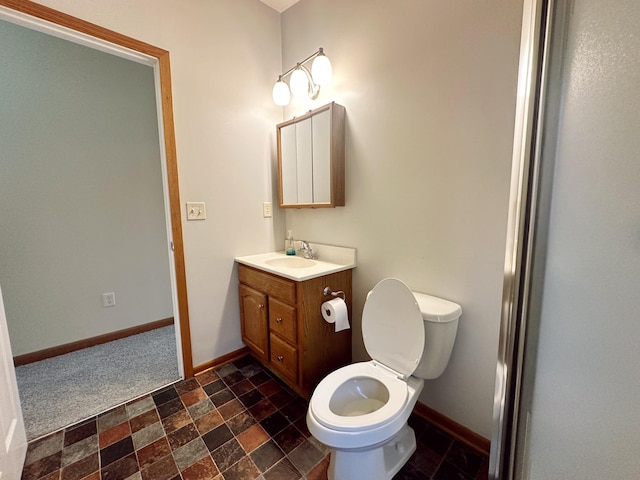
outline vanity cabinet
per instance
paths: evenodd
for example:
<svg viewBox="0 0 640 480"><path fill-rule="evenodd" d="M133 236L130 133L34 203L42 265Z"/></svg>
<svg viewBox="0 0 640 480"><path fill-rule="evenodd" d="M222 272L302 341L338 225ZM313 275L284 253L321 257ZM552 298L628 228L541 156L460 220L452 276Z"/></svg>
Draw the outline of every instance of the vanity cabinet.
<svg viewBox="0 0 640 480"><path fill-rule="evenodd" d="M238 268L242 339L249 348L253 356L301 396L308 399L316 385L330 372L351 362L351 329L336 333L333 324L329 324L322 319L320 305L329 299L322 294L326 285L335 291L342 290L346 294L348 310L351 311L351 269L303 281L294 281L241 264Z"/></svg>

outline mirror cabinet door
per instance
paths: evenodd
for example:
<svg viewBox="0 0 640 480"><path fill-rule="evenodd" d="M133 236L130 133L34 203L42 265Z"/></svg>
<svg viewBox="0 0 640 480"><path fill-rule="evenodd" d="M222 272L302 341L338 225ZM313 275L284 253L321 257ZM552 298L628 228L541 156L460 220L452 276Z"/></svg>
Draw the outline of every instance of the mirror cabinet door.
<svg viewBox="0 0 640 480"><path fill-rule="evenodd" d="M278 125L277 130L279 170L280 206L292 208L344 206L344 107L332 103L296 118Z"/></svg>
<svg viewBox="0 0 640 480"><path fill-rule="evenodd" d="M280 137L279 154L280 171L282 172L280 178L280 204L294 204L298 203L297 179L296 142L296 124L291 124L281 128L279 132Z"/></svg>
<svg viewBox="0 0 640 480"><path fill-rule="evenodd" d="M331 137L330 126L330 118L329 111L327 110L316 114L312 119L313 127L312 146L313 172L312 170L313 182L313 203L331 203L331 172L330 141Z"/></svg>
<svg viewBox="0 0 640 480"><path fill-rule="evenodd" d="M313 175L312 136L312 118L307 118L295 124L296 134L296 153L297 175L297 188L298 192L297 199L295 203L302 204L314 203L313 186Z"/></svg>

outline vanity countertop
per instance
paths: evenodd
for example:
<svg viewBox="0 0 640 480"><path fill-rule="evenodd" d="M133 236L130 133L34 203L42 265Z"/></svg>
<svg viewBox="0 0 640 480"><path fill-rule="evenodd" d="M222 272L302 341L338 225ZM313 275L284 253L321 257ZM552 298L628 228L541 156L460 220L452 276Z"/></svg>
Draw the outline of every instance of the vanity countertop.
<svg viewBox="0 0 640 480"><path fill-rule="evenodd" d="M311 248L318 259L305 259L300 256L288 256L282 251L235 257L236 262L296 281L303 281L337 272L351 269L356 267L356 250L352 248L310 243Z"/></svg>

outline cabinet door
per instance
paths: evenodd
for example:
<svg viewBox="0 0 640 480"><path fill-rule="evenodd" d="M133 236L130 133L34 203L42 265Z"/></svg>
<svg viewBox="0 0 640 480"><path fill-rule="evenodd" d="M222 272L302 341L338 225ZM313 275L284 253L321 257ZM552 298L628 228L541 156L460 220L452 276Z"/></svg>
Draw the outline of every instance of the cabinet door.
<svg viewBox="0 0 640 480"><path fill-rule="evenodd" d="M328 204L332 201L331 196L332 181L331 178L331 124L330 111L326 110L312 117L312 171L313 193L313 203L324 203Z"/></svg>
<svg viewBox="0 0 640 480"><path fill-rule="evenodd" d="M296 123L296 165L297 171L297 203L306 204L314 203L313 195L312 138L312 126L311 117Z"/></svg>
<svg viewBox="0 0 640 480"><path fill-rule="evenodd" d="M242 340L253 352L261 360L268 361L269 357L269 343L267 299L266 295L241 283L239 286Z"/></svg>
<svg viewBox="0 0 640 480"><path fill-rule="evenodd" d="M281 180L282 203L287 204L294 204L298 203L298 186L297 159L296 124L294 123L280 129L280 160Z"/></svg>

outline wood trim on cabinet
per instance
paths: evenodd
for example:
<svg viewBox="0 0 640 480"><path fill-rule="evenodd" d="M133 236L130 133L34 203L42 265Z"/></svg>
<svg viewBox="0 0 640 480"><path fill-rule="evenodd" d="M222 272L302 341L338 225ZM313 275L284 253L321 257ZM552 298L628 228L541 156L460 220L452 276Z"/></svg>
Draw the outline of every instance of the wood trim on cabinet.
<svg viewBox="0 0 640 480"><path fill-rule="evenodd" d="M160 320L92 337L48 348L25 354L14 356L13 360L16 367L62 355L86 348L125 338L134 335L146 332L174 324L174 317L170 317Z"/></svg>
<svg viewBox="0 0 640 480"><path fill-rule="evenodd" d="M352 357L352 328L335 333L335 325L327 323L321 316L321 304L332 298L323 295L324 287L329 287L335 291L343 290L345 294L349 318L352 318L352 296L351 269L304 281L298 291L297 306L298 304L298 337L302 339L302 343L300 347L300 384L304 396L309 398L318 383L330 372L351 363ZM316 347L323 344L322 349Z"/></svg>
<svg viewBox="0 0 640 480"><path fill-rule="evenodd" d="M334 103L332 109L331 122L330 126L331 130L331 182L332 200L334 206L345 206L345 107Z"/></svg>
<svg viewBox="0 0 640 480"><path fill-rule="evenodd" d="M238 277L240 282L268 295L270 297L275 297L291 304L295 304L296 298L296 282L241 264L238 267Z"/></svg>
<svg viewBox="0 0 640 480"><path fill-rule="evenodd" d="M170 59L168 51L56 10L27 0L0 0L0 5L11 9L76 31L147 55L157 59L160 79L160 88L164 145L166 160L169 201L177 295L179 325L185 378L193 377L192 350L187 293L185 264L177 165L177 159L172 101Z"/></svg>

